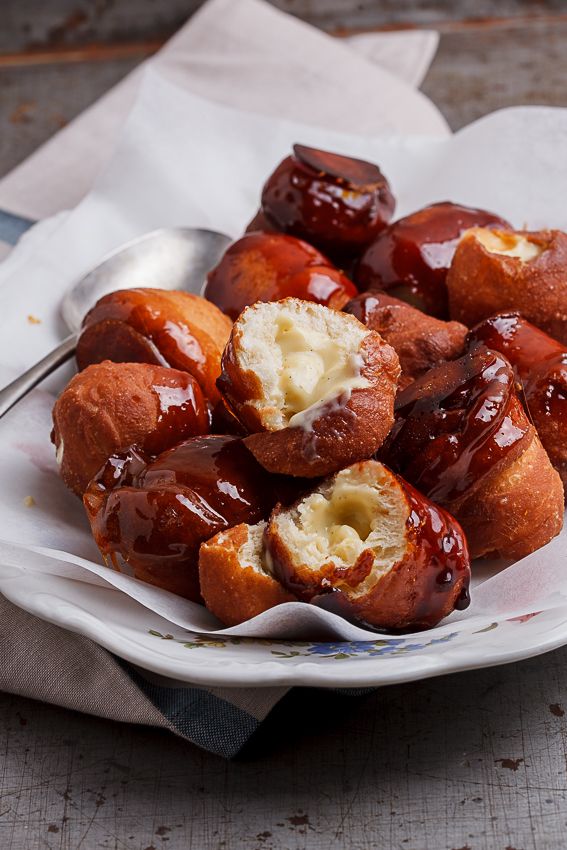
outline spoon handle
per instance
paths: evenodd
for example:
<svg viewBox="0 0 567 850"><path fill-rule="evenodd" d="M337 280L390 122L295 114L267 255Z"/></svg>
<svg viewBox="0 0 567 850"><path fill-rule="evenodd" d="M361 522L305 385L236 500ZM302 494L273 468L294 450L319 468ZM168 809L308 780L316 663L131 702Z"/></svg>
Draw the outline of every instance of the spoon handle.
<svg viewBox="0 0 567 850"><path fill-rule="evenodd" d="M61 344L10 384L0 390L0 418L14 405L26 395L38 384L65 362L71 358L75 351L77 342L77 334L71 334Z"/></svg>

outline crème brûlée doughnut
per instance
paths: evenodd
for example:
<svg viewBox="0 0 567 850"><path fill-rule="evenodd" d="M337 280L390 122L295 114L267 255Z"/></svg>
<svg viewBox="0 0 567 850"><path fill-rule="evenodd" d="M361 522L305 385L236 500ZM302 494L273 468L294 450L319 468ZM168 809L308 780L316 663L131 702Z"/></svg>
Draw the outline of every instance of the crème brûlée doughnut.
<svg viewBox="0 0 567 850"><path fill-rule="evenodd" d="M61 477L66 485L81 497L89 482L111 455L134 444L149 455L157 455L181 441L191 437L208 433L210 419L207 405L199 385L190 373L143 363L116 363L106 361L88 367L73 377L54 405L52 440L55 444Z"/></svg>
<svg viewBox="0 0 567 850"><path fill-rule="evenodd" d="M377 165L355 158L296 144L293 148L293 154L282 161L263 186L261 201L261 220L256 219L256 226L261 230L263 223L278 231L291 234L306 240L333 258L346 259L359 254L389 222L394 212L395 200L388 181Z"/></svg>
<svg viewBox="0 0 567 850"><path fill-rule="evenodd" d="M289 507L276 506L268 521L251 528L246 526L215 537L200 548L200 578L206 604L223 622L233 624L281 602L296 599L323 607L354 621L382 629L421 629L433 626L454 609L467 607L470 570L466 541L458 523L443 510L435 506L380 463L372 460L352 465L325 480Z"/></svg>
<svg viewBox="0 0 567 850"><path fill-rule="evenodd" d="M393 405L400 369L397 354L377 333L368 329L352 316L310 302L290 298L277 302L259 303L245 309L235 324L222 359L222 373L217 384L229 407L251 434L245 438L246 445L268 471L296 476L315 477L333 472L353 462L370 457L381 445L393 424Z"/></svg>
<svg viewBox="0 0 567 850"><path fill-rule="evenodd" d="M443 321L427 314L405 302L379 290L372 290L360 294L349 302L343 309L350 314L355 316L370 329L379 333L395 350L398 355L402 372L399 386L404 387L433 367L448 360L452 360L462 355L468 329L460 323Z"/></svg>
<svg viewBox="0 0 567 850"><path fill-rule="evenodd" d="M524 231L491 230L475 227L465 232L458 245L447 278L451 318L462 322L470 327L494 314L505 311L517 311L526 319L562 343L567 344L567 234L558 230Z"/></svg>
<svg viewBox="0 0 567 850"><path fill-rule="evenodd" d="M472 557L503 557L519 559L546 544L562 530L564 511L562 482L544 449L534 427L526 416L516 392L516 379L510 363L500 353L480 346L457 360L439 365L404 389L396 398L396 422L380 454L382 460L436 503L446 508L462 524Z"/></svg>
<svg viewBox="0 0 567 850"><path fill-rule="evenodd" d="M340 310L357 292L356 287L347 277L316 249L300 239L279 233L250 233L238 240L229 247L215 268L209 272L203 295L231 318L235 320L245 307L259 301L273 301L288 297L296 297Z"/></svg>
<svg viewBox="0 0 567 850"><path fill-rule="evenodd" d="M232 326L231 320L213 304L201 297L187 292L143 288L116 291L102 297L86 315L77 345L76 358L79 369L104 360L119 362L141 362L170 367L191 373L199 383L206 397L215 405L219 398L215 383L220 371L220 358Z"/></svg>

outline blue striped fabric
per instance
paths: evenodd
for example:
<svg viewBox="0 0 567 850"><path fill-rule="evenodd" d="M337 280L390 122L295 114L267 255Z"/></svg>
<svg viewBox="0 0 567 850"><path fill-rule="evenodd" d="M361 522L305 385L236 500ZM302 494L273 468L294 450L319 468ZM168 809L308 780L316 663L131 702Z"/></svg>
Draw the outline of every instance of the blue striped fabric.
<svg viewBox="0 0 567 850"><path fill-rule="evenodd" d="M4 211L0 210L0 241L10 245L15 245L22 234L26 232L35 222L33 220L26 218Z"/></svg>
<svg viewBox="0 0 567 850"><path fill-rule="evenodd" d="M169 729L176 734L190 741L203 749L226 758L232 758L238 754L262 722L240 708L206 690L190 687L165 687L154 684L147 680L126 662L116 658L120 665L163 716Z"/></svg>

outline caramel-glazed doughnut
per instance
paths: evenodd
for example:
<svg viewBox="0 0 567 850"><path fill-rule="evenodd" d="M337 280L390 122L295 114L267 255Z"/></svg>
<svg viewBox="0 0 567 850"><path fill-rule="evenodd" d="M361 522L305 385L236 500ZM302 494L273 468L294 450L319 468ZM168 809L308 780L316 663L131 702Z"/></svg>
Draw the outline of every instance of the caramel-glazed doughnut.
<svg viewBox="0 0 567 850"><path fill-rule="evenodd" d="M89 367L73 377L56 402L53 411L53 427L52 439L55 445L61 475L66 485L81 497L89 482L111 455L134 444L149 455L156 455L188 437L209 433L209 414L205 400L197 381L187 372L141 363L118 364L107 361Z"/></svg>
<svg viewBox="0 0 567 850"><path fill-rule="evenodd" d="M206 397L215 405L219 398L215 383L220 371L220 358L233 324L215 305L198 296L185 292L154 289L129 289L116 291L101 298L85 317L77 348L76 356L79 369L104 360L119 362L141 362L170 367L191 373L199 383Z"/></svg>
<svg viewBox="0 0 567 850"><path fill-rule="evenodd" d="M398 355L402 372L399 386L404 387L436 365L460 357L464 350L467 328L459 322L447 322L428 315L407 303L378 290L372 290L357 296L344 307L345 311L355 316L370 329L379 333L385 341L393 347Z"/></svg>
<svg viewBox="0 0 567 850"><path fill-rule="evenodd" d="M551 461L562 477L563 484L567 487L567 348L517 314L500 314L484 321L471 330L467 340L470 348L483 344L502 353L510 362L521 385L520 397L537 430L542 443Z"/></svg>
<svg viewBox="0 0 567 850"><path fill-rule="evenodd" d="M461 524L466 534L472 557L499 556L518 559L541 547L561 531L563 520L563 489L560 477L551 464L534 427L528 419L516 394L514 373L508 361L500 353L478 347L458 360L440 365L402 391L396 400L396 422L381 455L384 460L427 496L450 511Z"/></svg>

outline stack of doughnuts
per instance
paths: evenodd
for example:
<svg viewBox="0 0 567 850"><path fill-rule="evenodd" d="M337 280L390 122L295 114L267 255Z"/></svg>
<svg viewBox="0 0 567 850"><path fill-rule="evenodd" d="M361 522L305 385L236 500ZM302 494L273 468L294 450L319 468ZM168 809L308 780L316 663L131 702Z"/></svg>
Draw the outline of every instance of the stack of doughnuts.
<svg viewBox="0 0 567 850"><path fill-rule="evenodd" d="M387 179L375 164L298 145L265 182L258 214L204 281L203 296L153 289L126 289L103 297L85 317L77 351L78 370L54 405L52 437L63 481L83 501L96 543L107 565L205 606L225 625L234 625L288 602L317 605L374 630L403 631L431 628L453 611L469 604L470 558L521 558L549 542L562 529L567 478L567 235L559 231L517 231L496 213L447 202L437 203L392 222L396 202Z"/></svg>

